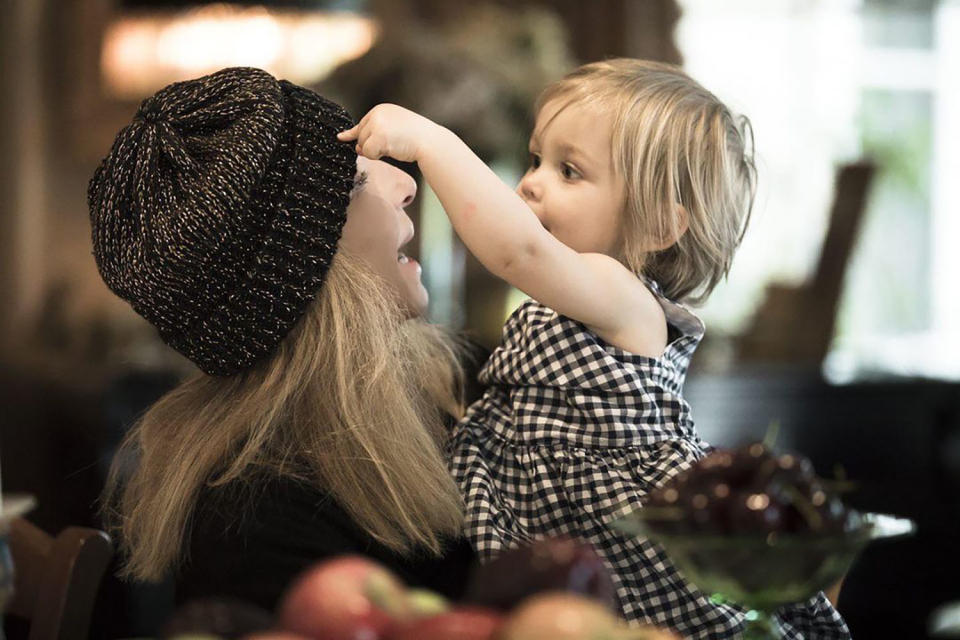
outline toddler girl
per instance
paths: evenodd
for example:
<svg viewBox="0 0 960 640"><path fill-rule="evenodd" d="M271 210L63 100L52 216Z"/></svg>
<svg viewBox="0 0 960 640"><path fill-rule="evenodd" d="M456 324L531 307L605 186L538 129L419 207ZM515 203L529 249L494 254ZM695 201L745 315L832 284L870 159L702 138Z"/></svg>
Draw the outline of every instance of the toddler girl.
<svg viewBox="0 0 960 640"><path fill-rule="evenodd" d="M626 619L670 626L688 638L732 637L742 628L742 611L711 602L680 576L658 546L614 531L609 524L625 512L643 506L647 493L703 455L706 447L696 433L682 389L689 360L704 332L701 321L678 302L702 302L728 270L749 218L755 181L748 121L736 118L719 100L676 67L637 60L620 59L584 65L545 90L538 101L536 123L530 139L530 164L516 191L509 189L452 132L395 105L378 105L340 139L357 141L357 152L371 158L386 156L417 162L465 245L492 272L531 296L507 321L501 344L479 374L489 388L456 427L450 442L451 470L466 501L466 532L482 558L546 535L566 534L591 542L612 569L621 613ZM779 618L786 637L848 638L846 625L822 594L805 605L786 608Z"/></svg>

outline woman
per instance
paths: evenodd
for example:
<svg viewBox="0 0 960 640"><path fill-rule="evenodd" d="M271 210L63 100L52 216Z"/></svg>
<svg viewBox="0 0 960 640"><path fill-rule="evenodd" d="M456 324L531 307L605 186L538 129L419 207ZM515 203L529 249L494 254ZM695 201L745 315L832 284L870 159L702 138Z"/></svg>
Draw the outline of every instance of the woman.
<svg viewBox="0 0 960 640"><path fill-rule="evenodd" d="M410 176L383 162L358 158L350 145L336 141L336 133L353 125L345 111L322 97L256 69L226 69L209 76L168 86L142 104L132 123L121 132L90 183L89 199L95 258L105 283L157 328L162 338L203 370L157 402L131 431L115 461L105 493L106 513L126 555L125 575L154 581L174 572L178 601L213 595L237 597L272 609L295 575L322 557L360 552L383 562L406 580L456 597L473 556L461 538L462 502L440 455L447 419L461 414L460 373L452 341L420 319L428 301L417 263L402 253L414 230L404 210L417 190Z"/></svg>

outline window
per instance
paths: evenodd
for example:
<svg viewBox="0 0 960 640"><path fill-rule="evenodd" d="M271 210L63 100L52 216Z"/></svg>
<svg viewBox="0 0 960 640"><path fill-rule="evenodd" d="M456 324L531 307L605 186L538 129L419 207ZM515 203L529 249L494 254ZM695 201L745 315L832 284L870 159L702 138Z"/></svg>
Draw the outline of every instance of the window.
<svg viewBox="0 0 960 640"><path fill-rule="evenodd" d="M834 342L824 372L838 382L879 372L960 378L960 250L952 246L960 231L960 2L866 0L738 1L682 0L683 14L676 34L688 72L753 121L756 136L760 182L754 220L727 283L721 285L702 312L711 330L732 333L742 330L770 280L804 281L816 262L826 225L835 168L843 162L869 155L879 164L859 239L846 276Z"/></svg>

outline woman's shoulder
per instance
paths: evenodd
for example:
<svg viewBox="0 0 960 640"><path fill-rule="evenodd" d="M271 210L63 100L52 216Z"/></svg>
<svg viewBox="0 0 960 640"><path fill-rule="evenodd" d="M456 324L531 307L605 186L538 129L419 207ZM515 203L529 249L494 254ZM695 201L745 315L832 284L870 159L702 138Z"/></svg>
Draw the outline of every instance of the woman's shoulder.
<svg viewBox="0 0 960 640"><path fill-rule="evenodd" d="M439 590L453 591L465 576L471 557L458 543L451 543L450 553L436 561L416 556L403 558L378 543L355 522L344 507L319 485L300 476L271 473L204 489L197 501L192 523L187 560L177 581L178 600L217 595L231 595L271 609L296 576L311 565L330 557L349 554L365 555L383 564L412 584L430 583L429 573L440 566L447 571L450 584L442 583Z"/></svg>
<svg viewBox="0 0 960 640"><path fill-rule="evenodd" d="M197 499L192 528L214 533L231 532L245 539L290 539L308 534L315 547L324 544L326 535L335 539L330 541L336 545L351 544L363 534L339 503L317 483L298 475L262 472L223 484L205 487Z"/></svg>
<svg viewBox="0 0 960 640"><path fill-rule="evenodd" d="M177 599L181 601L219 595L233 596L271 610L294 578L309 565L326 557L359 551L361 541L346 515L325 492L296 478L278 475L257 474L253 477L204 488L198 497L192 515L185 560L176 581Z"/></svg>
<svg viewBox="0 0 960 640"><path fill-rule="evenodd" d="M276 506L276 501L304 501L322 503L328 498L327 493L298 475L259 471L242 475L227 482L209 481L201 490L197 500L197 512L217 514L228 508L235 515L238 511L255 511Z"/></svg>
<svg viewBox="0 0 960 640"><path fill-rule="evenodd" d="M192 520L190 541L192 558L225 555L243 548L248 558L272 549L295 548L318 555L355 550L361 539L360 532L346 513L328 493L315 485L295 476L272 474L259 474L253 477L204 488L197 499Z"/></svg>

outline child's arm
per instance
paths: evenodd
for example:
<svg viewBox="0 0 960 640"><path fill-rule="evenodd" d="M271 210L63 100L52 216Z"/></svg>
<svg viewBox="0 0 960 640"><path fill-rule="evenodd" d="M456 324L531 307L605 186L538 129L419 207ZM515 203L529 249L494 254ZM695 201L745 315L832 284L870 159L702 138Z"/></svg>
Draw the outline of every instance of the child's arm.
<svg viewBox="0 0 960 640"><path fill-rule="evenodd" d="M401 161L417 162L426 179L438 196L455 230L468 248L488 270L557 312L582 322L597 331L607 341L638 351L637 328L663 325L662 311L652 296L631 272L613 258L597 253L579 253L560 242L549 233L519 195L506 185L453 133L425 118L395 105L380 105L372 110L353 128L340 134L340 140L357 140L358 153L373 159L389 156ZM659 355L664 345L659 336L651 336L653 355Z"/></svg>

